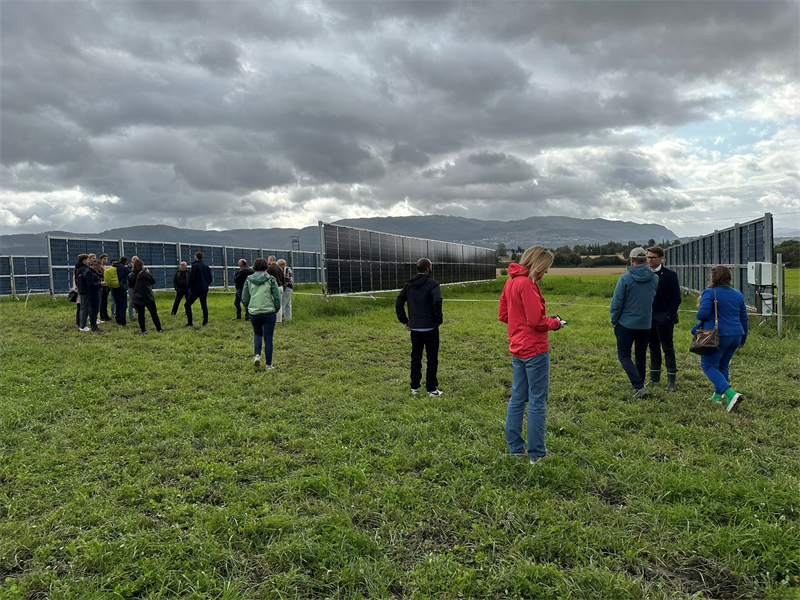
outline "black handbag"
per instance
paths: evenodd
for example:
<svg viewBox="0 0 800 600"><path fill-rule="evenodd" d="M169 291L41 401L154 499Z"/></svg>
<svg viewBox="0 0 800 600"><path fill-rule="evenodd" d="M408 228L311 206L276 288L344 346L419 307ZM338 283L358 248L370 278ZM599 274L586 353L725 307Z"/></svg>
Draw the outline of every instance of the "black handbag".
<svg viewBox="0 0 800 600"><path fill-rule="evenodd" d="M716 290L714 290L715 325L713 329L709 330L698 329L695 333L690 346L690 352L702 355L713 353L719 349L719 342L718 319Z"/></svg>
<svg viewBox="0 0 800 600"><path fill-rule="evenodd" d="M79 296L77 292L73 290L70 290L67 297L68 301L73 303L77 303Z"/></svg>

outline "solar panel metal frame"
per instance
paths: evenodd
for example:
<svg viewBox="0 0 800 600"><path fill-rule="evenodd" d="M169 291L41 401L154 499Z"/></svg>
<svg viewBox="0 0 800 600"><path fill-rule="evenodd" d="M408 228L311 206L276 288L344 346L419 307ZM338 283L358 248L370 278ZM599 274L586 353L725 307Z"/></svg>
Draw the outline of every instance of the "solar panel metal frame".
<svg viewBox="0 0 800 600"><path fill-rule="evenodd" d="M665 265L677 273L680 286L700 293L710 278L711 268L718 264L728 265L732 273L732 286L743 293L747 305L761 312L754 286L747 283L747 262L773 262L773 219L771 213L766 213L763 217L720 230L665 249Z"/></svg>
<svg viewBox="0 0 800 600"><path fill-rule="evenodd" d="M496 251L490 248L380 232L342 225L320 222L319 227L321 254L321 280L324 294L329 296L348 295L381 291L398 291L416 272L416 260L424 256L430 259L434 265L434 277L443 285L491 281L496 279ZM472 260L467 263L467 253Z"/></svg>

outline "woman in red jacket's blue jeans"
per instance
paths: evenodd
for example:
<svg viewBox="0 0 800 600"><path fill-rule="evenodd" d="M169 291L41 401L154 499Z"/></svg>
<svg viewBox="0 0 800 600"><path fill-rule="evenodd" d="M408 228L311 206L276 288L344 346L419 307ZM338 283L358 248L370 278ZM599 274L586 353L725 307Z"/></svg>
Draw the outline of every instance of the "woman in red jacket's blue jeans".
<svg viewBox="0 0 800 600"><path fill-rule="evenodd" d="M513 372L513 386L507 411L506 438L510 453L517 456L529 456L531 464L536 464L538 460L549 457L544 441L547 401L549 390L550 363L548 337L548 331L559 329L566 323L559 318L546 316L544 300L537 283L552 265L554 255L544 247L537 245L526 250L518 263L510 263L509 268L510 279L506 282L500 299L499 320L508 324L508 331ZM528 451L525 451L525 442L521 436L526 401L528 405L527 439Z"/></svg>
<svg viewBox="0 0 800 600"><path fill-rule="evenodd" d="M743 348L747 339L749 321L743 296L740 291L730 287L731 279L730 269L725 264L712 267L710 285L703 291L697 317L700 322L692 329L693 335L698 328L711 330L718 321L719 347L715 352L701 356L701 366L708 379L714 384L715 392L710 400L727 406L727 411L732 412L743 400L742 395L733 390L729 384L729 363L737 348ZM717 306L716 318L714 304L715 298Z"/></svg>

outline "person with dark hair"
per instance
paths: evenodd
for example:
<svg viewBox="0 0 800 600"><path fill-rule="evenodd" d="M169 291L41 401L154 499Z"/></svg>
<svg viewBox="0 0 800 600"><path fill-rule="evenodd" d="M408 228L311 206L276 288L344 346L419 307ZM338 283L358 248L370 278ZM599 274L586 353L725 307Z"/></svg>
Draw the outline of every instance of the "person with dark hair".
<svg viewBox="0 0 800 600"><path fill-rule="evenodd" d="M128 277L128 283L133 292L133 301L137 315L140 328L142 334L147 335L148 333L145 326L145 308L149 311L153 323L156 328L158 333L164 333L158 316L154 293L152 287L155 283L154 277L150 274L149 269L145 269L143 261L137 258L133 262L133 270Z"/></svg>
<svg viewBox="0 0 800 600"><path fill-rule="evenodd" d="M173 285L176 292L176 297L171 310L171 315L175 316L180 306L180 301L184 298L188 298L189 292L189 273L186 262L182 261L175 273L173 281Z"/></svg>
<svg viewBox="0 0 800 600"><path fill-rule="evenodd" d="M97 333L103 333L98 327L98 315L102 294L102 290L106 285L102 278L103 266L100 260L94 259L89 264L89 268L85 270L83 274L85 294L88 302L89 308L88 314L91 326L91 331Z"/></svg>
<svg viewBox="0 0 800 600"><path fill-rule="evenodd" d="M268 267L267 272L276 279L282 299L283 290L285 286L285 282L283 269L278 265L276 257L277 256L271 255L268 258ZM276 323L278 324L282 323L282 311L281 306L279 306L276 319Z"/></svg>
<svg viewBox="0 0 800 600"><path fill-rule="evenodd" d="M133 292L132 287L129 287L128 308L128 320L132 322L134 318L133 297L132 298ZM128 264L132 267L135 261L138 260L138 256L134 255Z"/></svg>
<svg viewBox="0 0 800 600"><path fill-rule="evenodd" d="M100 308L100 318L103 322L111 320L108 312L108 300L110 289L106 284L102 288L99 310ZM102 253L98 259L101 263L101 267L100 276L101 280L104 280L104 273L107 267L108 259L108 254Z"/></svg>
<svg viewBox="0 0 800 600"><path fill-rule="evenodd" d="M264 352L264 360L266 364L266 370L273 370L273 338L276 322L277 312L280 307L280 295L276 279L267 272L268 264L264 258L257 258L254 262L253 268L254 272L246 278L242 293L242 301L250 315L250 320L254 333L254 367L259 368L261 361L261 348L263 342Z"/></svg>
<svg viewBox="0 0 800 600"><path fill-rule="evenodd" d="M630 267L618 280L610 307L610 316L617 342L618 359L635 390L634 399L640 399L649 392L644 384L648 346L652 321L652 307L658 284L658 277L646 265L646 252L641 246L630 251ZM635 365L631 358L631 347L635 347Z"/></svg>
<svg viewBox="0 0 800 600"><path fill-rule="evenodd" d="M187 323L184 327L193 327L192 304L199 299L203 316L203 326L207 325L208 321L207 295L210 286L213 282L213 276L211 270L203 261L203 253L198 251L195 255L195 260L192 264L189 275L189 295L184 304L187 318Z"/></svg>
<svg viewBox="0 0 800 600"><path fill-rule="evenodd" d="M550 363L548 331L561 329L567 323L559 317L546 316L545 302L538 283L551 267L554 259L554 254L542 245L534 245L524 252L518 263L510 263L509 268L510 279L504 285L499 304L498 319L508 325L509 350L512 356L513 384L507 410L505 433L510 455L529 459L531 464L536 465L542 460L549 458L545 443L546 415L549 392ZM527 406L527 452L521 435L526 402Z"/></svg>
<svg viewBox="0 0 800 600"><path fill-rule="evenodd" d="M116 317L116 300L112 289L108 289L110 293L109 295L110 317ZM118 261L117 259L110 259L110 268L116 268Z"/></svg>
<svg viewBox="0 0 800 600"><path fill-rule="evenodd" d="M743 348L746 342L749 326L749 320L743 295L739 290L731 287L731 271L726 265L717 265L712 268L709 285L703 292L700 299L700 307L696 316L699 322L692 329L692 335L699 328L710 330L717 324L719 336L719 346L716 351L701 356L701 366L705 374L714 386L714 394L708 399L716 403L725 405L728 412L733 412L741 403L744 398L729 385L729 364L737 348Z"/></svg>
<svg viewBox="0 0 800 600"><path fill-rule="evenodd" d="M241 306L244 286L248 277L254 273L253 269L247 267L247 261L243 259L238 260L238 269L235 273L234 281L235 285L235 295L234 304L236 311L236 316L232 320L241 320ZM245 308L245 320L248 321L250 317L247 308Z"/></svg>
<svg viewBox="0 0 800 600"><path fill-rule="evenodd" d="M127 257L122 255L116 265L119 286L111 291L111 293L117 307L115 317L116 323L122 326L126 326L127 322L126 317L126 304L130 310L129 305L130 301L128 297L128 279L131 271L127 264Z"/></svg>
<svg viewBox="0 0 800 600"><path fill-rule="evenodd" d="M81 290L85 289L83 277L83 273L88 267L88 254L80 254L74 267L73 278L73 289L78 295L76 302L76 325L80 331L91 331L86 325L89 309L88 298L84 298L85 292L82 293Z"/></svg>
<svg viewBox="0 0 800 600"><path fill-rule="evenodd" d="M665 251L659 246L654 246L647 249L646 257L649 268L658 278L658 287L653 301L649 344L650 354L650 383L659 383L661 378L662 350L663 350L668 382L665 391L675 391L677 367L673 341L674 326L679 322L678 312L681 302L680 284L676 273L662 265Z"/></svg>
<svg viewBox="0 0 800 600"><path fill-rule="evenodd" d="M411 343L411 378L410 383L412 395L416 396L420 392L422 373L422 360L423 350L427 354L426 389L430 397L438 397L444 394L438 388L438 378L439 326L443 323L442 300L439 282L431 277L432 263L428 258L420 258L417 262L417 275L408 280L397 297L395 306L397 318L410 333ZM408 317L405 308L406 302L408 306Z"/></svg>

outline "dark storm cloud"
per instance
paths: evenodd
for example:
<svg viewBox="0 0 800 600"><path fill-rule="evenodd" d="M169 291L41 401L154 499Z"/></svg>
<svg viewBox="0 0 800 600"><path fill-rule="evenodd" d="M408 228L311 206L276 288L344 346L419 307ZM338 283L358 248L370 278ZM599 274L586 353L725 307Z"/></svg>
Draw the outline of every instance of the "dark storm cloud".
<svg viewBox="0 0 800 600"><path fill-rule="evenodd" d="M22 194L80 190L89 203L104 206L115 197L114 211L148 222L169 221L198 224L228 223L229 214L248 216L287 207L311 222L327 214L385 214L402 202L410 212L461 211L490 218L496 208L581 214L613 205L669 212L692 206L682 181L694 172L685 162L698 159L698 150L675 145L655 152L639 148L664 132L738 112L758 99L779 97L781 86L798 81L796 2L559 2L555 3L341 2L187 2L5 3L0 20L0 83L2 95L0 163L3 191ZM69 212L55 200L21 200L4 208L23 222L33 214L57 227ZM783 152L764 157L751 150L749 173L792 172L793 162ZM781 177L779 194L788 194L791 177ZM719 189L736 188L726 180Z"/></svg>

